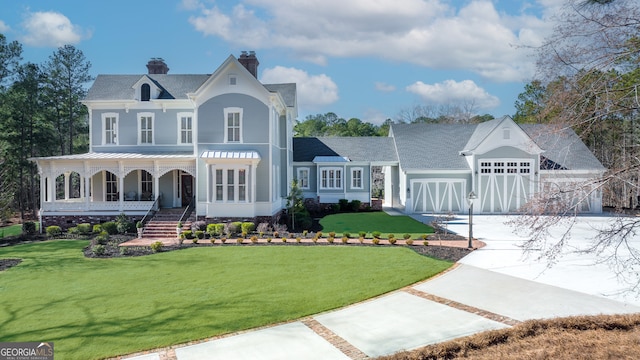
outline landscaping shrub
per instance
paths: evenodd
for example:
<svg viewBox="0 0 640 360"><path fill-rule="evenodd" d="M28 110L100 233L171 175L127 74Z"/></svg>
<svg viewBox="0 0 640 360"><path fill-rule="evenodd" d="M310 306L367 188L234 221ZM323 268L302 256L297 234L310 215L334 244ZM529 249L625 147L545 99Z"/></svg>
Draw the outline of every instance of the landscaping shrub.
<svg viewBox="0 0 640 360"><path fill-rule="evenodd" d="M76 237L79 233L79 231L77 227L71 227L67 229L67 234L73 237Z"/></svg>
<svg viewBox="0 0 640 360"><path fill-rule="evenodd" d="M92 250L93 254L97 256L101 256L104 255L105 251L105 246L101 244L96 244L98 245L93 246Z"/></svg>
<svg viewBox="0 0 640 360"><path fill-rule="evenodd" d="M35 233L36 231L36 226L35 222L31 221L25 221L22 226L22 230L24 234L31 235Z"/></svg>
<svg viewBox="0 0 640 360"><path fill-rule="evenodd" d="M330 206L330 210L335 213L339 212L340 210L340 205L338 204L331 204Z"/></svg>
<svg viewBox="0 0 640 360"><path fill-rule="evenodd" d="M245 222L241 223L241 231L244 233L248 233L246 234L253 232L255 229L255 224L252 222Z"/></svg>
<svg viewBox="0 0 640 360"><path fill-rule="evenodd" d="M426 241L423 241L423 245L426 246L428 246L429 242L428 244L428 241L424 240Z"/></svg>
<svg viewBox="0 0 640 360"><path fill-rule="evenodd" d="M216 224L211 224L207 225L206 230L210 237L218 236L222 235L225 227L225 224L221 223L214 223Z"/></svg>
<svg viewBox="0 0 640 360"><path fill-rule="evenodd" d="M134 228L133 224L126 215L127 214L121 213L116 218L116 222L115 220L117 231L118 233L123 234L131 231L132 228Z"/></svg>
<svg viewBox="0 0 640 360"><path fill-rule="evenodd" d="M129 248L126 246L123 246L119 247L119 249L120 255L125 256L129 254Z"/></svg>
<svg viewBox="0 0 640 360"><path fill-rule="evenodd" d="M358 240L361 244L364 242L364 237L362 236L360 236Z"/></svg>
<svg viewBox="0 0 640 360"><path fill-rule="evenodd" d="M191 230L195 232L200 231L204 232L205 231L207 230L207 225L205 221L196 221L191 224Z"/></svg>
<svg viewBox="0 0 640 360"><path fill-rule="evenodd" d="M366 237L367 232L365 231L359 231L358 235L363 238Z"/></svg>
<svg viewBox="0 0 640 360"><path fill-rule="evenodd" d="M301 243L301 237L297 236L299 237L296 237L296 241L297 243Z"/></svg>
<svg viewBox="0 0 640 360"><path fill-rule="evenodd" d="M163 245L164 244L160 241L156 241L150 245L152 251L155 253L162 251Z"/></svg>
<svg viewBox="0 0 640 360"><path fill-rule="evenodd" d="M327 241L331 244L335 243L334 242L334 238L333 236L329 236L327 239Z"/></svg>
<svg viewBox="0 0 640 360"><path fill-rule="evenodd" d="M379 231L374 231L373 230L372 235L375 239L379 239L381 235L381 232Z"/></svg>
<svg viewBox="0 0 640 360"><path fill-rule="evenodd" d="M236 240L238 244L242 244L244 240L243 238L239 237L240 238L236 238L238 239Z"/></svg>
<svg viewBox="0 0 640 360"><path fill-rule="evenodd" d="M94 234L98 234L102 232L103 230L103 229L102 225L98 224L94 224L93 227L92 231Z"/></svg>
<svg viewBox="0 0 640 360"><path fill-rule="evenodd" d="M80 235L90 235L92 232L92 228L91 224L87 223L82 223L77 225L77 229Z"/></svg>
<svg viewBox="0 0 640 360"><path fill-rule="evenodd" d="M413 244L413 240L411 239L407 239L406 242L407 245L411 245Z"/></svg>
<svg viewBox="0 0 640 360"><path fill-rule="evenodd" d="M394 245L396 243L397 239L393 238L389 238L388 240L391 245Z"/></svg>
<svg viewBox="0 0 640 360"><path fill-rule="evenodd" d="M388 234L387 238L390 239L394 239L395 237L396 236L392 233Z"/></svg>
<svg viewBox="0 0 640 360"><path fill-rule="evenodd" d="M114 235L118 234L118 230L117 225L115 222L109 221L107 222L106 222L101 225L102 229L108 233L110 235Z"/></svg>
<svg viewBox="0 0 640 360"><path fill-rule="evenodd" d="M194 237L194 235L192 231L190 230L184 230L181 234L182 236L183 234L186 239L193 239Z"/></svg>
<svg viewBox="0 0 640 360"><path fill-rule="evenodd" d="M351 238L349 237L351 237L351 233L349 232L343 232L343 237Z"/></svg>
<svg viewBox="0 0 640 360"><path fill-rule="evenodd" d="M349 238L347 236L343 236L342 239L342 241L344 244L348 243Z"/></svg>
<svg viewBox="0 0 640 360"><path fill-rule="evenodd" d="M197 237L194 237L190 240L192 240L192 243L197 244L199 240Z"/></svg>
<svg viewBox="0 0 640 360"><path fill-rule="evenodd" d="M238 221L234 221L236 222L232 222L231 225L232 233L237 233L241 232L242 222Z"/></svg>
<svg viewBox="0 0 640 360"><path fill-rule="evenodd" d="M375 238L372 240L373 244L378 245L380 241L379 238Z"/></svg>
<svg viewBox="0 0 640 360"><path fill-rule="evenodd" d="M334 231L330 231L332 232L329 232L329 236L331 237L335 237L336 233Z"/></svg>
<svg viewBox="0 0 640 360"><path fill-rule="evenodd" d="M349 205L349 209L353 212L357 212L360 210L361 202L362 201L356 200L352 200Z"/></svg>
<svg viewBox="0 0 640 360"><path fill-rule="evenodd" d="M339 199L338 201L339 211L344 212L348 211L350 210L349 205L349 200L345 199Z"/></svg>
<svg viewBox="0 0 640 360"><path fill-rule="evenodd" d="M109 239L109 233L105 231L100 232L95 238L95 240L98 244L105 245L106 245Z"/></svg>
<svg viewBox="0 0 640 360"><path fill-rule="evenodd" d="M255 243L253 244L257 243L258 239L257 236L253 235L250 239L252 243Z"/></svg>
<svg viewBox="0 0 640 360"><path fill-rule="evenodd" d="M60 226L54 225L46 227L46 230L45 230L48 237L56 237L61 235L62 233Z"/></svg>
<svg viewBox="0 0 640 360"><path fill-rule="evenodd" d="M406 232L403 236L403 237L405 240L409 240L411 237L411 235L407 233Z"/></svg>
<svg viewBox="0 0 640 360"><path fill-rule="evenodd" d="M261 237L263 237L265 233L269 232L270 231L270 227L268 223L264 222L259 224L258 223L257 229L256 229L260 236Z"/></svg>
<svg viewBox="0 0 640 360"><path fill-rule="evenodd" d="M323 235L322 231L318 231L316 235L318 238L322 238L323 236Z"/></svg>
<svg viewBox="0 0 640 360"><path fill-rule="evenodd" d="M204 231L200 230L196 230L195 233L196 238L199 239L204 239Z"/></svg>

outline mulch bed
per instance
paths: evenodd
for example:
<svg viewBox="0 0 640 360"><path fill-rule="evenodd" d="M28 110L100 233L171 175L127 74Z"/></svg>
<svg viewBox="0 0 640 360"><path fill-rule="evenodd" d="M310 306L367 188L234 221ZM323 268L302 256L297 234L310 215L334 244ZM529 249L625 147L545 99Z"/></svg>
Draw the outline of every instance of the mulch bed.
<svg viewBox="0 0 640 360"><path fill-rule="evenodd" d="M7 259L0 259L0 271L3 271L8 269L12 267L17 265L22 262L22 259L16 259L11 258Z"/></svg>

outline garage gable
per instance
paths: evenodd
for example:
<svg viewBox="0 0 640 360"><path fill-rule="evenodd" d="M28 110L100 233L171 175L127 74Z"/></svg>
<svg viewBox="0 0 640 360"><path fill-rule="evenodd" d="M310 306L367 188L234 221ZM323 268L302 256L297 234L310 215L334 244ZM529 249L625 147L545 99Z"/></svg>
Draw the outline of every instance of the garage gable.
<svg viewBox="0 0 640 360"><path fill-rule="evenodd" d="M505 117L479 124L465 147L464 152L476 154L483 154L501 147L512 147L523 151L530 154L539 154L544 151L509 117Z"/></svg>

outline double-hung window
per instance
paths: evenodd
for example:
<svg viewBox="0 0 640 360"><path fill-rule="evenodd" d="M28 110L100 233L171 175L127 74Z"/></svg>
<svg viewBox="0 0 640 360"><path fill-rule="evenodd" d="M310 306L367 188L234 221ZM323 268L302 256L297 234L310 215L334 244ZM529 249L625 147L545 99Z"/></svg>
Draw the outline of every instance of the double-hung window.
<svg viewBox="0 0 640 360"><path fill-rule="evenodd" d="M179 143L184 144L193 144L193 117L191 113L178 113L179 129Z"/></svg>
<svg viewBox="0 0 640 360"><path fill-rule="evenodd" d="M297 175L298 184L299 188L304 189L309 189L309 168L299 168L297 171Z"/></svg>
<svg viewBox="0 0 640 360"><path fill-rule="evenodd" d="M225 126L225 142L242 142L242 115L243 113L241 108L232 108L224 108Z"/></svg>
<svg viewBox="0 0 640 360"><path fill-rule="evenodd" d="M214 180L214 201L219 202L244 202L248 201L248 187L247 170L243 168L220 168L215 169Z"/></svg>
<svg viewBox="0 0 640 360"><path fill-rule="evenodd" d="M361 189L363 188L362 177L363 169L361 168L353 168L351 172L352 178L351 176L352 184L351 182L351 187L355 189Z"/></svg>
<svg viewBox="0 0 640 360"><path fill-rule="evenodd" d="M106 145L116 145L118 140L117 136L118 124L118 119L117 114L113 113L106 113L102 115L103 123L103 139L102 143Z"/></svg>
<svg viewBox="0 0 640 360"><path fill-rule="evenodd" d="M153 113L141 113L138 115L139 123L139 144L153 144Z"/></svg>
<svg viewBox="0 0 640 360"><path fill-rule="evenodd" d="M117 188L118 179L114 174L108 171L105 171L105 189L106 201L119 201L119 196Z"/></svg>
<svg viewBox="0 0 640 360"><path fill-rule="evenodd" d="M342 168L325 168L321 170L321 189L342 189Z"/></svg>

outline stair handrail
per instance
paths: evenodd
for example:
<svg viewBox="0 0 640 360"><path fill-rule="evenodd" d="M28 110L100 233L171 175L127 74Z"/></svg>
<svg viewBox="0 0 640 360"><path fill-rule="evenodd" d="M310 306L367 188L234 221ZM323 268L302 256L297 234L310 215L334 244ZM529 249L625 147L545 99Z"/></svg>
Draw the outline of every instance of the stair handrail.
<svg viewBox="0 0 640 360"><path fill-rule="evenodd" d="M195 196L193 196L190 201L188 205L185 209L183 213L180 218L178 223L180 224L184 222L186 218L188 218L193 210L195 206Z"/></svg>
<svg viewBox="0 0 640 360"><path fill-rule="evenodd" d="M160 204L161 195L158 195L141 221L142 227L144 227L147 222L151 219L160 208L159 204Z"/></svg>

